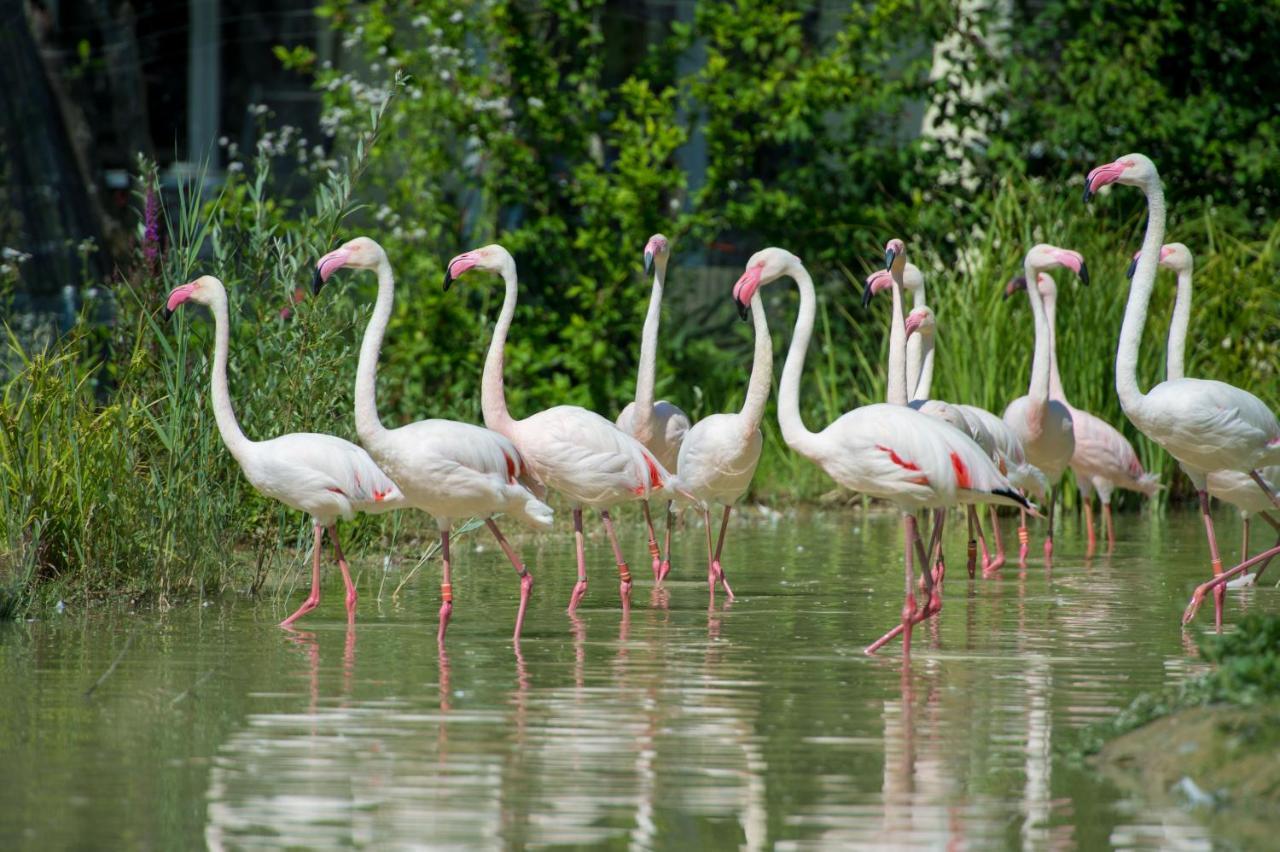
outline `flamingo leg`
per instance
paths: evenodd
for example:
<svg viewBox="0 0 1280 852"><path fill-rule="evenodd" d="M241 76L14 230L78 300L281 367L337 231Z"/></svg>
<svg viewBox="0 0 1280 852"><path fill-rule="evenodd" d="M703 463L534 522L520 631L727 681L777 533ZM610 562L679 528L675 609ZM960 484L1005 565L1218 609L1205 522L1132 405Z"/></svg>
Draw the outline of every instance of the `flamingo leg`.
<svg viewBox="0 0 1280 852"><path fill-rule="evenodd" d="M614 552L620 580L620 585L619 589L623 607L624 613L629 612L630 604L630 593L632 585L632 578L627 564L625 560L613 526L612 520L608 510L601 510L600 515Z"/></svg>
<svg viewBox="0 0 1280 852"><path fill-rule="evenodd" d="M661 580L660 571L662 560L656 537L656 533L652 519L648 500L642 500L641 504L648 534L648 546L652 561L652 570L655 583Z"/></svg>
<svg viewBox="0 0 1280 852"><path fill-rule="evenodd" d="M312 584L311 592L301 605L299 609L282 621L279 626L288 629L294 621L316 608L320 600L320 557L324 527L317 522L314 527L313 561Z"/></svg>
<svg viewBox="0 0 1280 852"><path fill-rule="evenodd" d="M971 507L970 510L973 515L973 519L979 543L981 560L985 574L988 565L991 559L987 541L983 528L981 517L978 513L976 508ZM971 572L971 579L973 575Z"/></svg>
<svg viewBox="0 0 1280 852"><path fill-rule="evenodd" d="M1087 529L1087 543L1086 558L1093 556L1096 550L1096 535L1092 502L1092 498L1082 495L1083 512L1085 516Z"/></svg>
<svg viewBox="0 0 1280 852"><path fill-rule="evenodd" d="M984 565L984 576L988 576L999 570L1006 563L1006 557L1001 530L999 524L999 516L997 506L991 505L989 511L992 528L992 534L996 550L995 559L988 565Z"/></svg>
<svg viewBox="0 0 1280 852"><path fill-rule="evenodd" d="M1046 568L1051 567L1051 563L1054 543L1054 528L1055 508L1058 496L1058 486L1054 485L1051 489L1047 514L1048 528L1044 548Z"/></svg>
<svg viewBox="0 0 1280 852"><path fill-rule="evenodd" d="M730 602L735 599L724 572L720 560L721 554L725 539L732 506L725 505L721 525L712 565L715 576L723 587Z"/></svg>
<svg viewBox="0 0 1280 852"><path fill-rule="evenodd" d="M1261 517L1268 522L1280 534L1280 523L1267 512L1262 512ZM1253 579L1253 583L1256 584L1270 563L1270 559L1262 562ZM1242 560L1247 557L1247 552L1242 553ZM1245 519L1246 531L1249 522L1248 518ZM1280 543L1279 539L1277 543Z"/></svg>
<svg viewBox="0 0 1280 852"><path fill-rule="evenodd" d="M866 655L873 655L882 647L900 634L903 636L903 650L904 658L909 657L911 634L913 624L922 619L923 615L917 615L914 588L915 583L913 558L915 551L924 547L918 533L916 517L908 512L904 512L904 601L901 616L901 623L863 650Z"/></svg>
<svg viewBox="0 0 1280 852"><path fill-rule="evenodd" d="M927 584L926 590L930 597L924 613L925 617L930 617L942 609L942 586L945 573L945 564L942 552L942 537L946 513L946 509L936 509L934 513L934 520L929 549L929 561L924 562L922 573L933 582ZM928 568L934 566L932 572Z"/></svg>
<svg viewBox="0 0 1280 852"><path fill-rule="evenodd" d="M1020 510L1020 524L1018 529L1019 549L1019 564L1025 567L1029 548L1029 532L1026 523L1026 514L1025 510Z"/></svg>
<svg viewBox="0 0 1280 852"><path fill-rule="evenodd" d="M568 613L572 615L580 603L587 590L587 580L585 562L585 552L583 530L583 518L581 506L575 506L573 510L573 518L578 574L578 578L571 595L571 599L568 608Z"/></svg>
<svg viewBox="0 0 1280 852"><path fill-rule="evenodd" d="M967 549L967 569L970 579L974 578L976 570L977 550L977 542L976 538L975 525L977 521L976 514L976 510L972 505L966 508L969 535Z"/></svg>
<svg viewBox="0 0 1280 852"><path fill-rule="evenodd" d="M664 537L663 552L667 555L662 561L659 570L659 580L665 580L671 569L671 564L670 560L672 527L674 520L673 501L667 501L666 518Z"/></svg>
<svg viewBox="0 0 1280 852"><path fill-rule="evenodd" d="M1103 502L1103 512L1109 551L1113 550L1115 545L1115 530L1110 501Z"/></svg>
<svg viewBox="0 0 1280 852"><path fill-rule="evenodd" d="M520 580L520 601L514 629L513 640L518 643L521 632L534 579L513 548L505 538L492 518L487 518L486 524L515 569Z"/></svg>
<svg viewBox="0 0 1280 852"><path fill-rule="evenodd" d="M439 623L437 640L439 646L443 647L445 635L452 611L451 560L449 540L449 529L445 527L441 531L442 573L441 598L442 602L439 614Z"/></svg>
<svg viewBox="0 0 1280 852"><path fill-rule="evenodd" d="M351 577L348 564L343 553L339 540L336 524L328 526L328 533L333 544L336 556L343 578L346 591L345 603L347 610L349 624L354 623L358 596L357 591Z"/></svg>
<svg viewBox="0 0 1280 852"><path fill-rule="evenodd" d="M1256 482L1276 508L1280 510L1280 495L1272 491L1269 486L1256 469L1249 472L1251 477Z"/></svg>
<svg viewBox="0 0 1280 852"><path fill-rule="evenodd" d="M709 506L702 509L703 515L707 554L707 563L708 567L707 580L710 597L709 606L713 605L716 585L714 569L715 556L712 541L712 534L713 526Z"/></svg>
<svg viewBox="0 0 1280 852"><path fill-rule="evenodd" d="M1182 621L1183 625L1187 624L1193 619L1201 604L1206 593L1212 590L1215 594L1215 603L1218 596L1218 592L1224 588L1227 581L1256 564L1260 563L1264 566L1280 554L1280 538L1272 548L1244 561L1227 571L1222 571L1211 580L1198 587L1193 593L1192 598L1184 613Z"/></svg>
<svg viewBox="0 0 1280 852"><path fill-rule="evenodd" d="M1217 545L1215 532L1211 514L1209 497L1206 491L1202 489L1197 492L1210 550L1212 568L1215 575L1215 580L1223 574L1223 567ZM1225 586L1218 584L1213 586L1215 609L1215 631L1221 632L1225 599Z"/></svg>
<svg viewBox="0 0 1280 852"><path fill-rule="evenodd" d="M1248 515L1244 515L1242 522L1242 541L1240 554L1242 562L1248 558L1250 523L1250 519Z"/></svg>

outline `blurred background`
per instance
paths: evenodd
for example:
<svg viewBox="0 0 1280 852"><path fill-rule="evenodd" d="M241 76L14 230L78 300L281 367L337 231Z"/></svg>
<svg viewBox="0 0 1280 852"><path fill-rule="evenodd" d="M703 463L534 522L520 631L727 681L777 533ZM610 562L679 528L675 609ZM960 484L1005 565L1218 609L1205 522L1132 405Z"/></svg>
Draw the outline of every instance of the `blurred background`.
<svg viewBox="0 0 1280 852"><path fill-rule="evenodd" d="M1001 409L1027 386L1032 331L1025 299L1000 299L1027 248L1041 240L1083 251L1095 276L1091 289L1061 280L1058 353L1071 401L1122 426L1177 499L1188 490L1172 463L1126 425L1113 394L1112 361L1127 286L1122 273L1139 242L1145 209L1140 192L1108 193L1088 210L1079 199L1086 169L1138 149L1159 164L1172 210L1167 239L1186 242L1198 259L1189 374L1225 379L1277 400L1280 165L1280 5L1247 0L810 2L678 0L486 0L475 2L1 0L9 24L0 35L0 303L13 339L1 366L6 389L4 501L11 561L39 574L98 559L164 567L192 559L176 533L161 547L121 530L196 523L190 535L228 547L271 541L295 527L242 488L202 402L211 330L198 313L163 329L154 318L167 289L206 272L222 277L234 297L233 396L250 436L309 429L350 436L355 353L372 295L371 281L351 273L315 300L303 298L315 258L341 240L367 233L387 248L401 287L381 363L380 406L394 423L441 415L479 422L479 368L500 293L485 279L441 292L443 262L460 251L501 240L519 262L522 300L508 350L508 392L516 415L567 401L613 416L632 395L640 329L649 293L640 255L651 232L672 238L659 359L659 392L697 417L741 404L751 352L750 325L738 322L727 296L747 256L768 244L790 248L810 267L824 297L804 392L811 428L882 394L886 304L858 305L862 277L882 261L885 240L900 235L925 273L940 326L936 396ZM771 424L755 497L767 501L834 499L829 481L785 452ZM1162 343L1174 286L1158 292L1142 356L1145 381L1162 377ZM794 316L794 293L783 283L767 295L779 360ZM118 508L88 557L76 557L74 541L104 502ZM198 521L179 518L201 488L230 494ZM68 493L98 452L94 494ZM152 500L133 498L139 478L151 482Z"/></svg>

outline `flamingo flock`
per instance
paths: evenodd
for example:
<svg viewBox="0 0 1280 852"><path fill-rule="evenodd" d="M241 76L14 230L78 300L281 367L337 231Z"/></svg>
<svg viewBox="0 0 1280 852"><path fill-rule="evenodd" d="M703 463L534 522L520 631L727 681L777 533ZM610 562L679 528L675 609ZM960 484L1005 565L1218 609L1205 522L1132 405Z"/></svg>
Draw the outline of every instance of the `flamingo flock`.
<svg viewBox="0 0 1280 852"><path fill-rule="evenodd" d="M353 238L316 261L314 293L341 268L374 271L378 288L356 365L354 421L361 447L328 434L301 433L253 442L237 426L228 387L229 324L226 289L211 275L173 289L165 304L166 316L188 301L209 307L216 329L210 393L217 429L245 476L258 491L312 517L314 529L311 594L280 625L287 628L319 604L322 539L328 533L345 583L348 622L355 620L357 597L335 524L358 513L417 508L434 518L440 534L441 596L437 638L442 647L453 610L451 531L459 520L482 518L515 570L520 588L513 635L519 641L534 578L496 519L509 516L534 529L550 529L555 516L546 495L554 491L571 506L578 574L566 608L572 615L588 592L583 510L597 511L616 560L621 608L630 610L633 579L610 512L626 502L641 504L655 585L669 577L675 503L695 506L704 520L710 602L719 588L735 600L722 559L732 508L750 488L763 446L762 425L773 380L773 347L760 289L785 277L797 286L799 307L778 386L777 419L784 443L846 489L886 501L901 514L903 533L903 603L898 623L865 648L870 655L897 637L909 655L913 627L941 613L946 570L941 537L948 510L964 508L969 528L968 574L975 577L980 543L982 576L996 575L1006 560L997 509L1019 509L1019 562L1025 565L1029 548L1028 518L1044 518L1044 565L1051 566L1054 550L1054 513L1062 475L1072 469L1085 513L1088 555L1098 547L1091 497L1099 496L1108 548L1117 541L1110 498L1117 487L1152 497L1162 484L1144 469L1133 446L1115 426L1070 403L1058 369L1055 322L1059 289L1050 271L1064 268L1088 285L1086 260L1073 250L1039 243L1024 255L1023 274L1005 285L1005 298L1025 291L1032 321L1033 357L1026 393L1010 402L1001 416L967 403L931 398L938 316L927 304L924 273L907 259L907 244L896 237L885 244L884 263L865 282L863 305L887 289L891 302L885 402L853 408L816 433L801 417L800 388L818 304L813 280L799 258L779 247L753 253L730 294L744 319L751 315L755 349L741 409L694 421L673 402L656 399L659 327L672 244L655 233L643 247L644 270L654 276L641 338L634 398L613 421L580 406L558 405L516 420L506 405L505 347L519 297L516 262L506 248L493 244L459 254L446 263L444 286L479 271L501 280L505 293L485 360L480 391L484 426L431 418L387 429L377 409L377 362L395 298L392 264L382 246L368 237ZM1260 516L1280 532L1280 422L1264 402L1241 387L1184 376L1184 351L1191 313L1193 259L1183 243L1164 244L1164 191L1153 161L1135 152L1098 167L1085 177L1085 202L1108 183L1136 186L1147 196L1148 220L1142 244L1129 269L1129 292L1117 351L1115 385L1123 413L1135 427L1176 458L1198 492L1213 577L1197 587L1182 619L1189 623L1208 594L1214 598L1216 628L1222 627L1226 584L1256 581L1280 546L1249 556L1249 517ZM1176 272L1177 288L1168 340L1166 380L1143 393L1136 375L1138 349L1159 267ZM1211 495L1238 508L1245 519L1240 562L1224 570L1210 512ZM665 511L661 545L649 506L655 498ZM993 533L989 548L980 507ZM718 538L712 508L721 509Z"/></svg>

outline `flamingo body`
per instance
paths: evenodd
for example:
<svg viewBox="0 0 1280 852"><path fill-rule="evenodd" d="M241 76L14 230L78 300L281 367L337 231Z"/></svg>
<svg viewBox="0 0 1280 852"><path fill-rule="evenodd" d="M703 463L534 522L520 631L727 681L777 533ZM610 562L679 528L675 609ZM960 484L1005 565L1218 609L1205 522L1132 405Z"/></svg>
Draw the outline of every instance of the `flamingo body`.
<svg viewBox="0 0 1280 852"><path fill-rule="evenodd" d="M1035 401L1028 395L1013 400L1005 409L1002 418L1022 444L1028 462L1042 471L1051 484L1056 484L1070 463L1075 447L1074 431L1070 409L1059 400Z"/></svg>
<svg viewBox="0 0 1280 852"><path fill-rule="evenodd" d="M330 526L339 518L350 520L356 512L378 513L403 507L405 498L395 483L373 460L365 450L348 441L331 435L315 433L292 433L268 440L253 443L238 461L247 479L261 493L299 511L309 514L321 526Z"/></svg>
<svg viewBox="0 0 1280 852"><path fill-rule="evenodd" d="M1078 483L1087 496L1090 490L1096 490L1104 504L1109 503L1113 490L1118 487L1152 496L1160 487L1158 476L1145 471L1131 443L1114 427L1100 418L1086 411L1071 407L1075 445L1070 465Z"/></svg>
<svg viewBox="0 0 1280 852"><path fill-rule="evenodd" d="M758 427L747 430L741 413L714 413L702 419L688 431L680 450L677 477L679 486L703 506L712 503L731 504L745 494L750 485L762 451L762 433Z"/></svg>
<svg viewBox="0 0 1280 852"><path fill-rule="evenodd" d="M640 441L668 471L678 472L678 458L681 445L690 428L690 420L687 414L677 406L665 400L659 400L652 407L652 428L647 437L639 434L634 425L636 406L634 401L626 405L615 422L616 428Z"/></svg>

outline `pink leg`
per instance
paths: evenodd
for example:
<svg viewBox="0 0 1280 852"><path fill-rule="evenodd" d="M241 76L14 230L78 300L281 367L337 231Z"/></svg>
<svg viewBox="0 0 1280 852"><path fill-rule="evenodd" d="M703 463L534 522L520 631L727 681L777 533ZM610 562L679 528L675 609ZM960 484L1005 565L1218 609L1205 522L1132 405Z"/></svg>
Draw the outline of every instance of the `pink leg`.
<svg viewBox="0 0 1280 852"><path fill-rule="evenodd" d="M984 565L984 576L989 576L999 570L1006 563L1006 557L1001 529L1000 531L998 509L994 505L989 507L989 511L992 527L993 538L996 550L995 559L988 565Z"/></svg>
<svg viewBox="0 0 1280 852"><path fill-rule="evenodd" d="M1199 501L1210 549L1211 563L1215 578L1223 574L1223 567L1217 545L1213 523L1210 511L1210 501L1206 490L1198 491ZM1217 632L1221 632L1223 620L1223 610L1225 602L1225 588L1221 583L1213 587L1215 607L1215 628Z"/></svg>
<svg viewBox="0 0 1280 852"><path fill-rule="evenodd" d="M1250 519L1248 515L1244 515L1242 522L1242 541L1240 555L1240 560L1242 562L1248 558L1250 523Z"/></svg>
<svg viewBox="0 0 1280 852"><path fill-rule="evenodd" d="M1273 505L1280 510L1280 495L1272 491L1256 469L1249 472L1251 477L1255 481L1267 496Z"/></svg>
<svg viewBox="0 0 1280 852"><path fill-rule="evenodd" d="M732 507L725 505L721 525L712 565L715 576L723 587L730 602L735 599L721 565L720 559Z"/></svg>
<svg viewBox="0 0 1280 852"><path fill-rule="evenodd" d="M1047 516L1047 526L1048 530L1044 546L1044 550L1046 569L1051 568L1054 540L1054 525L1055 507L1059 489L1055 486L1051 488Z"/></svg>
<svg viewBox="0 0 1280 852"><path fill-rule="evenodd" d="M1278 521L1268 512L1264 512L1259 515L1266 521L1280 534L1280 521ZM1255 573L1253 583L1257 583L1268 566L1271 560L1268 560L1261 563L1259 570ZM1247 557L1247 553L1242 554L1242 560ZM1245 520L1247 526L1248 519Z"/></svg>
<svg viewBox="0 0 1280 852"><path fill-rule="evenodd" d="M607 510L601 510L600 515L615 554L620 581L620 592L624 613L629 612L630 602L630 593L632 585L632 578L615 533L611 517Z"/></svg>
<svg viewBox="0 0 1280 852"><path fill-rule="evenodd" d="M587 590L587 583L583 531L583 521L582 510L580 506L575 506L573 510L573 517L578 573L578 578L572 593L568 611L572 615L580 603Z"/></svg>
<svg viewBox="0 0 1280 852"><path fill-rule="evenodd" d="M652 569L655 582L659 582L661 578L661 553L657 543L655 530L651 516L650 507L647 500L642 500L641 505L648 533L648 546L652 561Z"/></svg>
<svg viewBox="0 0 1280 852"><path fill-rule="evenodd" d="M286 628L290 627L294 621L316 608L320 600L320 557L324 527L317 523L314 528L313 563L313 574L311 591L298 610L281 622L279 626Z"/></svg>
<svg viewBox="0 0 1280 852"><path fill-rule="evenodd" d="M926 583L926 590L930 596L923 615L930 617L942 609L942 586L945 573L945 565L942 553L942 536L946 513L945 509L934 510L934 521L928 553L930 557L924 562L926 579L932 579L932 583ZM930 564L934 566L932 572L927 571Z"/></svg>
<svg viewBox="0 0 1280 852"><path fill-rule="evenodd" d="M912 626L923 617L917 615L914 591L914 548L922 546L917 530L917 523L913 514L904 512L904 602L901 614L901 623L867 647L863 652L868 655L873 655L882 647L901 633L903 640L903 657L909 657Z"/></svg>
<svg viewBox="0 0 1280 852"><path fill-rule="evenodd" d="M1083 502L1083 509L1086 521L1087 529L1087 543L1086 558L1093 556L1096 551L1096 536L1092 502L1092 498L1081 493L1081 498Z"/></svg>
<svg viewBox="0 0 1280 852"><path fill-rule="evenodd" d="M442 604L439 612L438 645L443 648L445 635L452 611L452 602L453 598L451 580L450 534L448 529L441 529L442 567L442 581L441 590Z"/></svg>
<svg viewBox="0 0 1280 852"><path fill-rule="evenodd" d="M489 517L486 524L515 569L520 579L520 601L514 629L513 640L518 643L522 628L533 583L533 579L527 568L521 561L518 555L502 534L494 521Z"/></svg>
<svg viewBox="0 0 1280 852"><path fill-rule="evenodd" d="M1019 565L1025 567L1029 548L1029 533L1026 524L1026 514L1025 510L1020 510L1020 525L1018 529L1018 537L1020 545L1019 550Z"/></svg>
<svg viewBox="0 0 1280 852"><path fill-rule="evenodd" d="M717 584L714 567L715 558L712 537L713 525L709 508L703 508L703 514L707 554L707 582L709 590L709 607L714 605L716 584Z"/></svg>
<svg viewBox="0 0 1280 852"><path fill-rule="evenodd" d="M673 505L673 501L667 501L666 518L664 537L663 551L666 555L661 564L659 571L659 580L664 580L670 572L671 568L670 556L671 552L671 545L672 525L674 520Z"/></svg>
<svg viewBox="0 0 1280 852"><path fill-rule="evenodd" d="M1224 588L1226 582L1256 564L1262 563L1264 566L1280 554L1280 539L1278 539L1276 545L1252 558L1244 561L1227 571L1221 571L1211 580L1198 587L1194 592L1191 600L1184 612L1183 621L1184 626L1193 619L1203 601L1204 595L1210 591L1214 591L1216 603L1218 592Z"/></svg>
<svg viewBox="0 0 1280 852"><path fill-rule="evenodd" d="M986 569L991 560L988 544L984 531L980 514L974 509L974 515L973 519L977 535L980 551L981 563L985 574Z"/></svg>
<svg viewBox="0 0 1280 852"><path fill-rule="evenodd" d="M976 527L977 523L976 510L973 506L968 506L966 510L967 515L969 536L967 548L967 569L970 579L974 578L976 570L977 554L977 550Z"/></svg>
<svg viewBox="0 0 1280 852"><path fill-rule="evenodd" d="M1108 552L1115 548L1115 532L1110 501L1103 503L1103 511L1108 543Z"/></svg>
<svg viewBox="0 0 1280 852"><path fill-rule="evenodd" d="M329 526L328 530L343 578L346 591L345 601L347 610L349 623L354 622L358 595L350 574L348 565L340 545L336 525Z"/></svg>

